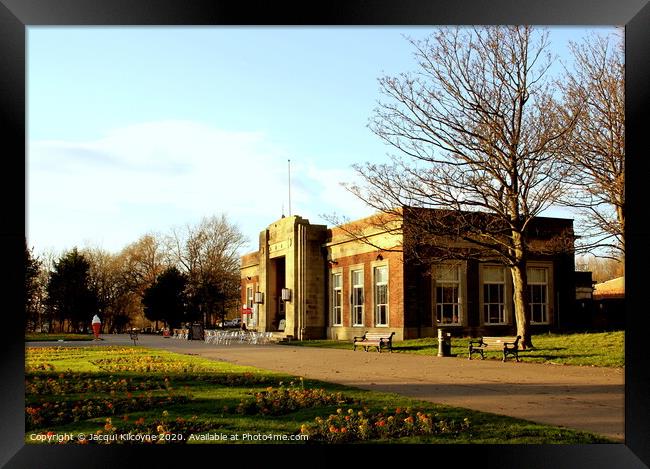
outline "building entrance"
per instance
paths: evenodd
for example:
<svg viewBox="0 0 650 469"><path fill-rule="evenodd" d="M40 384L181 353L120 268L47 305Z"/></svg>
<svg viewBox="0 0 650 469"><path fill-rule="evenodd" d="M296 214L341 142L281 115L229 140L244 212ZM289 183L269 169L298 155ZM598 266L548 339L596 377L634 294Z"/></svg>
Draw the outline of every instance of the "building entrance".
<svg viewBox="0 0 650 469"><path fill-rule="evenodd" d="M286 320L286 304L282 299L281 290L286 287L286 258L283 256L271 260L270 265L271 283L270 281L271 289L272 307L270 308L268 322L270 331L278 331L280 327L280 322Z"/></svg>

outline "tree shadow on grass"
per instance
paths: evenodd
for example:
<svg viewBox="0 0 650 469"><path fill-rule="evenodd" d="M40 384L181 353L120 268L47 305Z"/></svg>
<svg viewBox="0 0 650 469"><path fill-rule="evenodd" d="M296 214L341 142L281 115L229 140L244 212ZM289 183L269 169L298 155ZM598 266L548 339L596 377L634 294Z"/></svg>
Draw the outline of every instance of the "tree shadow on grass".
<svg viewBox="0 0 650 469"><path fill-rule="evenodd" d="M436 346L428 345L414 345L410 346L405 346L393 347L393 351L426 351L430 350L434 351L438 350Z"/></svg>
<svg viewBox="0 0 650 469"><path fill-rule="evenodd" d="M525 354L519 353L519 358L522 359L526 358L535 359L540 359L552 361L553 360L564 359L568 359L581 357L586 355L572 354L564 354L566 355L552 354L547 355L545 354Z"/></svg>

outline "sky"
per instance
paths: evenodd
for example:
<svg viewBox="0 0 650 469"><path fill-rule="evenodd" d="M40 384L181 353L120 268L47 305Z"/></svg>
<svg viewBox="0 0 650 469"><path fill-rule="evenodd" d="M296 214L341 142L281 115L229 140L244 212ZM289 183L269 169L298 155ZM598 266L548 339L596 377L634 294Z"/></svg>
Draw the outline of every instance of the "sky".
<svg viewBox="0 0 650 469"><path fill-rule="evenodd" d="M357 180L352 163L387 162L390 149L366 127L380 96L377 78L415 70L413 50L406 37L423 38L432 31L426 27L146 27L27 27L27 238L34 251L61 253L74 247L99 247L114 253L148 233L166 234L174 227L197 224L204 217L225 214L249 240L243 251L256 250L259 232L289 211L288 160L291 160L291 214L303 216L313 223L326 224L325 214L357 219L373 212L340 185ZM614 28L550 27L552 50L558 55L557 70L569 59L567 42L580 40L592 30L607 34ZM571 213L553 208L544 215L571 217Z"/></svg>

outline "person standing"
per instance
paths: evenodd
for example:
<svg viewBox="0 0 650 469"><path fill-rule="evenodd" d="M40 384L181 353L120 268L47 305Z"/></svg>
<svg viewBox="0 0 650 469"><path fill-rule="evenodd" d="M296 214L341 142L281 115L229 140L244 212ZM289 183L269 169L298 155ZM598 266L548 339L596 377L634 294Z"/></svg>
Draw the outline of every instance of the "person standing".
<svg viewBox="0 0 650 469"><path fill-rule="evenodd" d="M101 321L98 315L96 314L95 314L92 320L92 327L95 338L94 340L100 340L99 335L101 327Z"/></svg>

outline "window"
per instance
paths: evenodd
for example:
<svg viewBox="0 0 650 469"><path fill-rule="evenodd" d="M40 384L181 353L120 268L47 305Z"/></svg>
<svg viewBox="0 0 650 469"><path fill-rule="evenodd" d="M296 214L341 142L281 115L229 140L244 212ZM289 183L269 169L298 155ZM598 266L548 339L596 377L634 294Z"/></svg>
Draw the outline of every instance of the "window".
<svg viewBox="0 0 650 469"><path fill-rule="evenodd" d="M531 323L548 323L547 307L548 301L548 268L531 267L527 269L527 273L529 294L529 306L531 314Z"/></svg>
<svg viewBox="0 0 650 469"><path fill-rule="evenodd" d="M246 307L249 308L250 314L244 314L244 320L250 327L253 323L253 316L254 300L253 285L246 285Z"/></svg>
<svg viewBox="0 0 650 469"><path fill-rule="evenodd" d="M505 268L498 266L485 266L483 270L483 298L484 320L484 324L496 324L505 323L505 305L504 301L505 295Z"/></svg>
<svg viewBox="0 0 650 469"><path fill-rule="evenodd" d="M375 309L375 326L388 326L388 266L374 267L374 273L375 289L374 293Z"/></svg>
<svg viewBox="0 0 650 469"><path fill-rule="evenodd" d="M352 293L351 297L352 311L352 326L363 326L364 283L364 270L352 270L351 275Z"/></svg>
<svg viewBox="0 0 650 469"><path fill-rule="evenodd" d="M332 273L332 325L342 325L342 273Z"/></svg>
<svg viewBox="0 0 650 469"><path fill-rule="evenodd" d="M460 324L460 266L456 265L441 265L436 268L435 275L435 303L437 322L439 324Z"/></svg>

